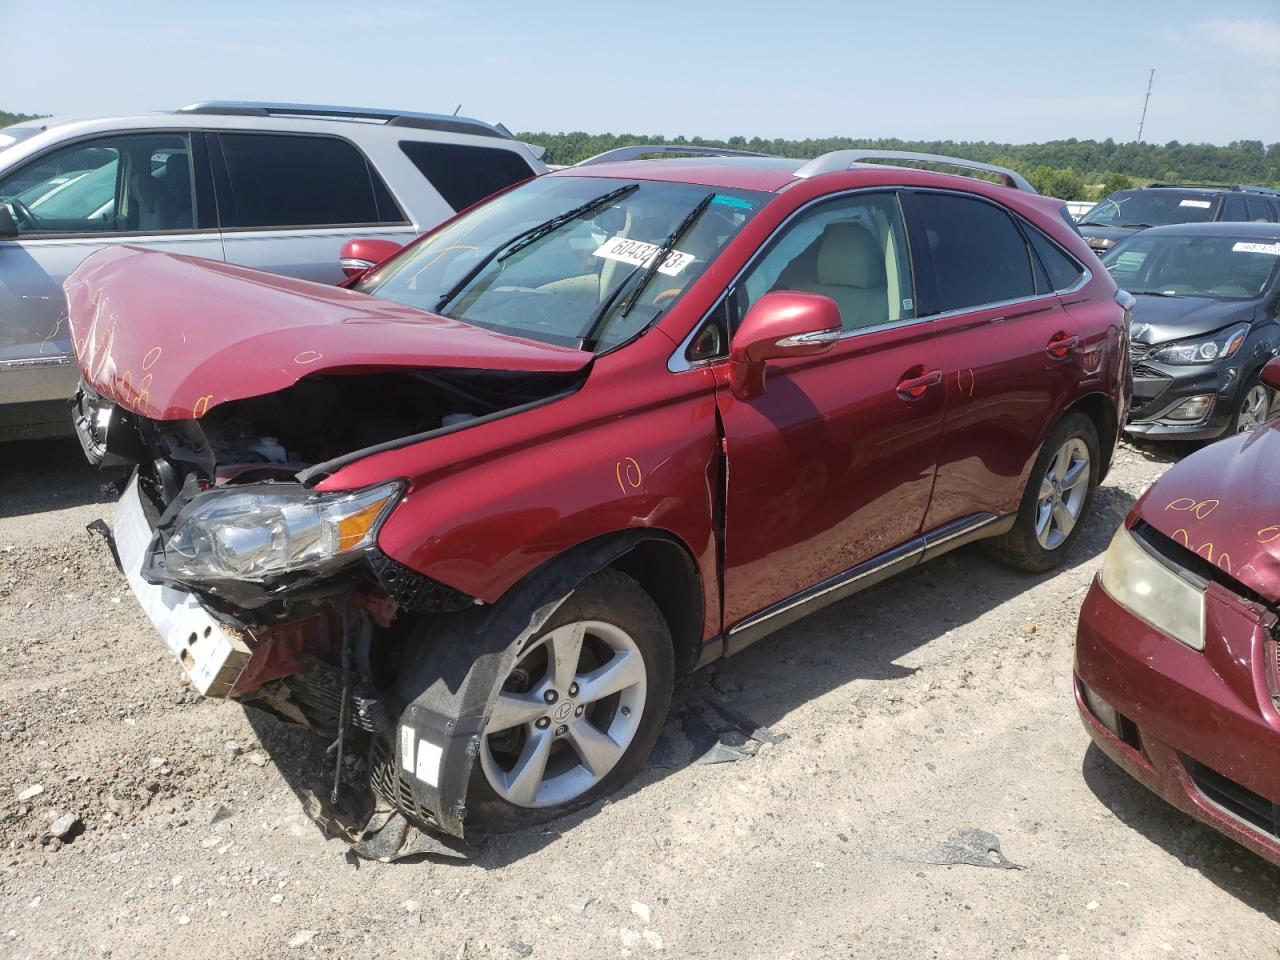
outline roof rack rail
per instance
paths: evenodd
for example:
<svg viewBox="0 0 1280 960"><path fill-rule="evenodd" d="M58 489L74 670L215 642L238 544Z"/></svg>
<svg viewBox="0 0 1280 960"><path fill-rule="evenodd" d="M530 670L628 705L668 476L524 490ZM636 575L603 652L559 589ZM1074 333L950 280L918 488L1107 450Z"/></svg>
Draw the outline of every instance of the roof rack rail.
<svg viewBox="0 0 1280 960"><path fill-rule="evenodd" d="M1280 190L1272 188L1253 185L1232 185L1229 189L1236 192L1243 192L1261 194L1269 196L1280 196Z"/></svg>
<svg viewBox="0 0 1280 960"><path fill-rule="evenodd" d="M614 148L580 161L576 166L582 166L613 162L629 161L648 154L701 157L768 157L773 155L761 153L708 146L694 146L651 144L644 144Z"/></svg>
<svg viewBox="0 0 1280 960"><path fill-rule="evenodd" d="M175 112L207 115L267 117L271 116L316 118L359 121L395 126L513 139L509 131L500 124L490 124L473 118L426 113L329 105L261 102L253 101L203 101L185 106Z"/></svg>
<svg viewBox="0 0 1280 960"><path fill-rule="evenodd" d="M1145 189L1157 188L1176 189L1189 189L1213 191L1219 191L1229 189L1222 185L1191 183L1170 183L1154 182L1146 185Z"/></svg>
<svg viewBox="0 0 1280 960"><path fill-rule="evenodd" d="M824 174L849 170L852 166L868 161L899 160L950 166L995 174L1003 178L1007 186L1030 193L1038 193L1023 176L1010 169L986 163L941 155L903 151L849 149L829 152L810 161L796 171L795 177L808 178Z"/></svg>

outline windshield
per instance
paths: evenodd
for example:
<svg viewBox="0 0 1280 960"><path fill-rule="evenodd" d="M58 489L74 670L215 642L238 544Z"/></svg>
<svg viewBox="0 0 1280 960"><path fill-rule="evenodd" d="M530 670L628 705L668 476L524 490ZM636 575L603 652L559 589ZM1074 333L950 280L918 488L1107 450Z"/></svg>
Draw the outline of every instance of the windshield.
<svg viewBox="0 0 1280 960"><path fill-rule="evenodd" d="M1257 298L1275 281L1280 263L1280 239L1232 236L1201 237L1142 233L1114 247L1101 259L1119 286L1135 294L1181 297L1201 297L1221 300Z"/></svg>
<svg viewBox="0 0 1280 960"><path fill-rule="evenodd" d="M1144 227L1193 222L1211 221L1214 202L1211 195L1196 191L1145 188L1120 191L1109 195L1084 215L1078 224L1118 227Z"/></svg>
<svg viewBox="0 0 1280 960"><path fill-rule="evenodd" d="M355 289L464 322L544 342L603 351L630 340L673 306L751 217L771 198L770 194L688 184L588 177L542 177L496 198L454 221L361 281ZM672 250L654 270L655 256L666 242Z"/></svg>

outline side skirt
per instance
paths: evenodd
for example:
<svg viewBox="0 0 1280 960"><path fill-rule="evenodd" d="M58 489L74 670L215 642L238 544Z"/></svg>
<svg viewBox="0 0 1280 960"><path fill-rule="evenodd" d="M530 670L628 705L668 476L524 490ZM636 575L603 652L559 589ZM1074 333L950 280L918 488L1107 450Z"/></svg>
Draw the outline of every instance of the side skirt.
<svg viewBox="0 0 1280 960"><path fill-rule="evenodd" d="M913 539L762 610L733 626L725 639L725 655L733 655L760 639L812 613L915 566L976 540L999 535L1008 531L1016 521L1016 514L1001 516L984 513L963 517Z"/></svg>

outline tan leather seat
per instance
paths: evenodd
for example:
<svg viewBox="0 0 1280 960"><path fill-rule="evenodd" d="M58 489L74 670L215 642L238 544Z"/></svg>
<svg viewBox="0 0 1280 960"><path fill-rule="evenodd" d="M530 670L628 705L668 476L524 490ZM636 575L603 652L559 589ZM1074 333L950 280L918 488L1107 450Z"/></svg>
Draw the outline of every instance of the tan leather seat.
<svg viewBox="0 0 1280 960"><path fill-rule="evenodd" d="M862 224L851 222L836 222L828 225L821 236L815 263L816 282L810 291L830 297L839 305L844 329L864 328L889 322L884 256L873 234Z"/></svg>

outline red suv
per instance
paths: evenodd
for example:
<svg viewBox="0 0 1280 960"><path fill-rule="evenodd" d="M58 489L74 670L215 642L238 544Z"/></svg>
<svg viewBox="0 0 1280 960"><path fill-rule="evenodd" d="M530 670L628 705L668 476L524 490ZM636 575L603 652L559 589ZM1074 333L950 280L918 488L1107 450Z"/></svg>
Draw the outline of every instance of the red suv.
<svg viewBox="0 0 1280 960"><path fill-rule="evenodd" d="M190 258L119 248L92 255L65 285L83 382L74 419L90 460L139 464L117 512L114 539L134 591L199 690L257 705L338 742L336 766L352 791L369 786L412 821L455 834L507 829L549 819L612 792L640 769L661 728L675 678L886 577L978 538L1021 569L1047 571L1069 551L1109 461L1129 402L1124 297L1075 231L1060 201L1040 197L1013 172L932 156L838 152L808 162L744 155L621 161L610 155L517 186L469 210L337 289ZM938 161L997 173L1003 184L874 161Z"/></svg>

